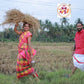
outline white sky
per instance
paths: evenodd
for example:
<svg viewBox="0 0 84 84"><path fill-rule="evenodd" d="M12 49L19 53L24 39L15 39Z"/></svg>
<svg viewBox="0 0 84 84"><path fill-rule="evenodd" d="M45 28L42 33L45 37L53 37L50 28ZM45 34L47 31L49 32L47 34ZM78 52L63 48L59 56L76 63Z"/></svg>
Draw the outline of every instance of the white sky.
<svg viewBox="0 0 84 84"><path fill-rule="evenodd" d="M38 19L40 19L44 21L44 20L49 19L52 23L57 22L60 24L60 18L57 17L57 4L65 3L70 4L71 4L71 17L69 19L69 23L73 24L77 19L77 18L81 18L81 19L83 22L84 24L84 17L83 19L84 15L84 0L0 0L0 22L1 24L4 20L4 16L6 11L10 9L14 9L14 8L18 9L24 13L30 14ZM0 28L0 32L2 30L1 26Z"/></svg>

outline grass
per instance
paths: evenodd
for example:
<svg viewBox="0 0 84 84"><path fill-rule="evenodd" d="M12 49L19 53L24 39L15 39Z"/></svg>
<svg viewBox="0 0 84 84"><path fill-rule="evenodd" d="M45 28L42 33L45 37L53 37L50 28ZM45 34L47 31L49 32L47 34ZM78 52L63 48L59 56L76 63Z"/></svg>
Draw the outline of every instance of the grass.
<svg viewBox="0 0 84 84"><path fill-rule="evenodd" d="M70 78L65 77L62 75L67 74L68 74L72 71L68 70L69 71L63 69L59 70L58 70L54 72L49 72L41 71L39 72L39 76L40 82L39 82L32 78L32 76L27 76L22 78L18 81L17 81L15 73L14 75L5 75L1 73L0 74L0 84L83 84L84 82L84 72L82 72L79 70L76 71L74 75ZM30 79L31 77L31 81Z"/></svg>
<svg viewBox="0 0 84 84"><path fill-rule="evenodd" d="M0 84L83 84L84 80L83 81L84 76L84 72L82 72L79 70L77 70L75 74L70 78L67 78L62 75L66 74L70 74L71 71L73 67L72 56L72 48L74 44L75 43L64 43L66 42L60 43L48 43L36 42L32 42L32 46L37 50L37 53L34 59L36 62L35 66L34 67L38 73L39 74L40 82L36 82L35 79L32 78L32 76L27 76L18 81L17 80L15 72L16 63L17 55L18 55L17 48L18 43L15 43L12 42L8 43L0 43L0 73L1 71L0 76Z"/></svg>

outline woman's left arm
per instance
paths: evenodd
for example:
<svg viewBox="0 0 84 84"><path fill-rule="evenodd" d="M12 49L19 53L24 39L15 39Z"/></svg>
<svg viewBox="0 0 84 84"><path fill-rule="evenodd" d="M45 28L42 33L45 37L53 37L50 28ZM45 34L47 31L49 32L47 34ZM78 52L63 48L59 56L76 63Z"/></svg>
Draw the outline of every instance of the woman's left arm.
<svg viewBox="0 0 84 84"><path fill-rule="evenodd" d="M32 52L31 41L31 36L29 36L28 39L28 45L31 58L32 61L33 59Z"/></svg>

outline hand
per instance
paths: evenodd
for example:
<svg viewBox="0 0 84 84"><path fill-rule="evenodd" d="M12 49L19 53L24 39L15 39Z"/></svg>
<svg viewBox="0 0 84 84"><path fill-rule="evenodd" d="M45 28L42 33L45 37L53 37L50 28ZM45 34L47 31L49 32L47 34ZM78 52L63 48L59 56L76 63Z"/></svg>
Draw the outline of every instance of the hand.
<svg viewBox="0 0 84 84"><path fill-rule="evenodd" d="M30 64L33 59L33 56L31 56L29 60Z"/></svg>

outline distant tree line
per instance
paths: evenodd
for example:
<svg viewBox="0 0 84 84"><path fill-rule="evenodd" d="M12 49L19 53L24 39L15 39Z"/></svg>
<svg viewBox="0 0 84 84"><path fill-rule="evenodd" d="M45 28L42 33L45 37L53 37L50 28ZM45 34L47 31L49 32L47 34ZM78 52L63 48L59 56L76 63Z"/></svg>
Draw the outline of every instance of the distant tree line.
<svg viewBox="0 0 84 84"><path fill-rule="evenodd" d="M58 22L52 23L51 21L47 20L44 21L44 23L41 19L40 22L40 29L41 30L37 31L37 34L33 34L33 36L32 41L36 41L49 42L73 42L74 40L75 34L77 29L76 28L76 23L79 21L81 21L79 17L74 24L70 24L68 23L68 19L67 18L63 18L59 21L62 21L60 22L61 24L56 23ZM9 29L5 28L6 29L2 32L0 32L0 41L4 41L2 42L7 41L18 41L19 37L14 31L13 28L7 28Z"/></svg>

